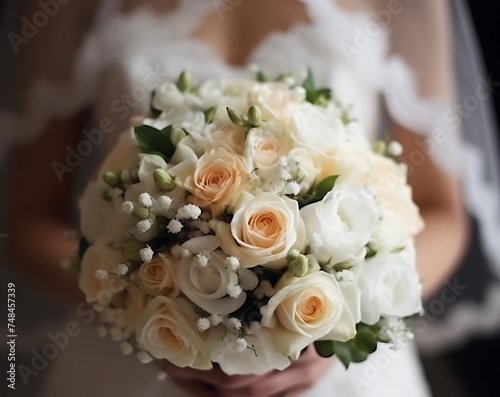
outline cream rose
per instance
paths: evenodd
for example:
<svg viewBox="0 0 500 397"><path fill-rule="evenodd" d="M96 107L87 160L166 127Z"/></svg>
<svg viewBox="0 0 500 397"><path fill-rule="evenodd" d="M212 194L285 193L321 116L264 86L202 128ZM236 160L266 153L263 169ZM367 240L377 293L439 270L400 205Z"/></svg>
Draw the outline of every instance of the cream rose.
<svg viewBox="0 0 500 397"><path fill-rule="evenodd" d="M212 141L212 147L215 142L217 146L227 146L229 150L235 153L239 154L243 154L243 149L245 144L246 134L245 130L232 124L224 124L215 129L211 135Z"/></svg>
<svg viewBox="0 0 500 397"><path fill-rule="evenodd" d="M139 345L157 359L166 359L175 365L181 367L190 367L202 370L208 370L212 368L212 364L208 356L205 340L198 330L196 323L197 315L192 304L184 298L178 298L174 300L164 296L157 296L146 306L138 323L136 333Z"/></svg>
<svg viewBox="0 0 500 397"><path fill-rule="evenodd" d="M353 263L359 262L365 257L366 251L365 246L369 241L379 216L379 211L372 196L365 189L353 184L338 184L326 195L322 201L305 206L299 211L304 222L307 234L310 238L309 244L312 253L320 263L333 265L346 261Z"/></svg>
<svg viewBox="0 0 500 397"><path fill-rule="evenodd" d="M287 121L294 110L296 105L299 104L305 100L305 91L300 89L290 89L286 84L277 82L255 85L248 93L248 106L257 106L261 110L263 119L267 121L275 118L280 120Z"/></svg>
<svg viewBox="0 0 500 397"><path fill-rule="evenodd" d="M402 236L404 241L410 236L414 236L420 232L424 225L418 208L413 201L411 187L407 184L406 166L386 157L375 154L369 150L364 150L351 143L345 143L329 151L327 156L317 156L318 167L323 171L318 177L318 180L330 175L339 175L338 183L347 182L370 188L376 192L376 200L383 208L385 223L378 226L382 229L377 232L373 243L376 248L387 248L399 244ZM389 230L394 231L389 235L384 233ZM389 221L390 225L386 226Z"/></svg>
<svg viewBox="0 0 500 397"><path fill-rule="evenodd" d="M219 364L223 372L228 375L261 375L276 370L282 370L288 367L291 363L289 358L275 347L274 343L272 330L263 327L253 333L245 335L244 338L249 347L242 352L235 349L236 341L239 337L237 334L228 332L226 328L222 327L218 327L209 329L209 339L211 354L211 360Z"/></svg>
<svg viewBox="0 0 500 397"><path fill-rule="evenodd" d="M181 246L191 252L194 256L183 259L179 267L179 284L182 291L192 302L211 314L226 315L238 310L245 302L247 295L245 290L252 290L256 288L259 281L257 276L251 271L245 268L233 269L226 264L227 255L218 248L220 241L216 236L202 236L190 240Z"/></svg>
<svg viewBox="0 0 500 397"><path fill-rule="evenodd" d="M123 306L125 311L124 322L125 328L124 333L125 331L124 339L126 339L132 335L143 311L147 304L150 299L150 297L134 283L129 283L125 291L126 294L123 302L124 302Z"/></svg>
<svg viewBox="0 0 500 397"><path fill-rule="evenodd" d="M384 207L384 211L394 215L394 220L400 227L404 227L409 235L414 236L421 232L424 226L424 223L419 211L418 207L412 199L412 188L407 182L407 169L405 164L399 164L388 158L381 156L374 156L373 163L372 178L369 183L377 193L377 199L381 202Z"/></svg>
<svg viewBox="0 0 500 397"><path fill-rule="evenodd" d="M86 188L81 198L78 203L80 214L80 228L84 236L88 242L93 243L98 240L105 244L118 244L129 238L129 231L136 225L136 220L129 215L124 213L121 206L123 201L121 198L117 198L110 202L103 199L102 194L105 188L100 182L90 182Z"/></svg>
<svg viewBox="0 0 500 397"><path fill-rule="evenodd" d="M287 154L293 147L292 142L290 138L285 124L276 120L263 123L260 127L251 129L247 135L245 144L244 155L247 163L252 170L257 169L268 169L276 165L284 154Z"/></svg>
<svg viewBox="0 0 500 397"><path fill-rule="evenodd" d="M149 262L142 264L138 272L138 282L142 289L148 293L155 296L161 294L173 298L177 297L179 290L177 279L177 270L178 268L177 259L171 256L160 253Z"/></svg>
<svg viewBox="0 0 500 397"><path fill-rule="evenodd" d="M85 293L86 297L92 300L108 300L113 296L124 290L128 283L112 274L120 263L124 262L125 259L120 252L101 243L97 242L96 244L92 245L86 250L81 263L81 268L79 276L79 287ZM108 272L107 278L100 278L96 277L96 272L100 270Z"/></svg>
<svg viewBox="0 0 500 397"><path fill-rule="evenodd" d="M358 146L350 142L346 142L338 145L330 149L323 154L315 157L317 166L321 171L318 175L318 182L327 177L333 175L339 175L338 182L346 182L355 183L364 187L368 186L370 175L373 172L372 167L372 162L374 154L369 150L364 150Z"/></svg>
<svg viewBox="0 0 500 397"><path fill-rule="evenodd" d="M195 204L201 207L210 207L213 216L216 217L222 214L227 206L233 205L250 180L247 170L244 158L223 148L209 150L203 155L198 160L193 166L185 168L176 179L176 183L183 188L187 190L192 194L191 201Z"/></svg>
<svg viewBox="0 0 500 397"><path fill-rule="evenodd" d="M221 239L221 246L225 253L239 258L242 265L246 267L261 265L268 268L281 269L286 265L286 256L291 248L302 248L305 239L303 223L299 214L299 208L297 202L286 197L279 197L269 193L263 193L255 197L245 193L238 204L230 225L224 222L219 222L216 227L216 235Z"/></svg>
<svg viewBox="0 0 500 397"><path fill-rule="evenodd" d="M392 254L380 253L371 258L366 260L359 282L359 287L361 291L361 321L367 324L375 324L383 316L406 317L420 312L422 308L420 279L416 269L416 257L413 245L409 245L401 252Z"/></svg>
<svg viewBox="0 0 500 397"><path fill-rule="evenodd" d="M277 164L283 154L282 145L279 139L271 135L264 134L261 129L252 129L247 138L248 156L252 161L256 168L268 168Z"/></svg>
<svg viewBox="0 0 500 397"><path fill-rule="evenodd" d="M323 339L340 341L344 342L354 337L356 333L356 324L337 283L333 275L320 271L301 278L290 277L286 275L278 283L276 287L277 291L269 301L267 305L261 308L262 318L262 325L271 329L276 347L292 359L297 359L301 351L316 340Z"/></svg>

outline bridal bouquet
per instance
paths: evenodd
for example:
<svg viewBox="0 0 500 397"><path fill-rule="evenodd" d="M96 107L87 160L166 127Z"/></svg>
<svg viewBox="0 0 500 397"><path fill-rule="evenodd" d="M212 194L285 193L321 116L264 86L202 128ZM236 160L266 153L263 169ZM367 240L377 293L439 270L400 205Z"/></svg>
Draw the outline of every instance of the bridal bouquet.
<svg viewBox="0 0 500 397"><path fill-rule="evenodd" d="M136 354L143 363L165 359L178 366L209 370L216 362L226 374L260 374L274 369L283 370L312 343L321 356L337 355L345 365L365 360L381 342L399 345L412 337L404 319L421 312L421 288L415 265L414 237L424 226L406 180L406 166L395 161L402 148L395 142L370 144L359 125L335 99L329 89L317 89L310 73L301 86L282 76L274 80L216 80L197 83L185 72L176 82L163 84L153 93L151 115L122 135L100 169L99 178L89 183L78 205L81 211L80 251L72 263L79 273L79 286L102 318L101 333L119 342L124 354Z"/></svg>

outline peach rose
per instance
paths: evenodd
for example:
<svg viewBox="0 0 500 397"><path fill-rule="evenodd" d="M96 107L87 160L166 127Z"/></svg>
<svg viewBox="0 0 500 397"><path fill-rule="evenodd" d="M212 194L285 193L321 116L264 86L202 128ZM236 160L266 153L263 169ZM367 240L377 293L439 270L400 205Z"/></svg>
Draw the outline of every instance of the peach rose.
<svg viewBox="0 0 500 397"><path fill-rule="evenodd" d="M196 320L199 316L195 312L193 304L186 299L182 298L171 299L164 296L156 296L145 308L139 321L136 331L138 344L157 359L166 359L178 367L191 367L196 369L207 370L212 369L212 363L208 357L207 344L197 328Z"/></svg>
<svg viewBox="0 0 500 397"><path fill-rule="evenodd" d="M192 194L190 201L195 204L201 207L209 207L214 217L221 215L227 206L233 205L250 180L245 161L243 157L237 154L230 152L223 148L219 148L210 150L200 157L194 165L183 170L179 176L175 179L177 183Z"/></svg>
<svg viewBox="0 0 500 397"><path fill-rule="evenodd" d="M125 329L125 338L129 337L133 333L142 313L148 302L151 298L142 290L141 290L137 284L133 283L129 283L125 291L124 305L125 315L124 321Z"/></svg>
<svg viewBox="0 0 500 397"><path fill-rule="evenodd" d="M270 193L264 193L256 197L248 194L240 202L230 225L224 222L219 222L216 227L216 235L221 239L221 247L226 254L238 257L242 265L249 267L260 265L270 268L279 269L286 265L286 256L292 247L301 247L304 243L305 237L304 226L299 214L299 208L297 202L286 197L279 197Z"/></svg>
<svg viewBox="0 0 500 397"><path fill-rule="evenodd" d="M100 243L96 243L87 249L82 259L81 265L81 269L79 277L79 287L90 300L97 300L101 302L110 300L112 296L122 291L127 286L127 282L111 274L125 259L119 251ZM98 277L95 273L99 271L108 272L107 277Z"/></svg>
<svg viewBox="0 0 500 397"><path fill-rule="evenodd" d="M173 257L159 253L151 262L145 263L140 267L138 274L138 282L140 286L144 291L153 296L160 295L164 295L173 298L177 297L179 290L177 279L177 260Z"/></svg>
<svg viewBox="0 0 500 397"><path fill-rule="evenodd" d="M267 305L261 308L262 317L262 325L272 329L275 346L292 359L297 359L303 349L316 340L322 339L342 341L344 342L352 338L356 335L355 321L345 301L339 286L334 276L322 271L299 278L284 276L278 283L276 287L277 291L269 301Z"/></svg>

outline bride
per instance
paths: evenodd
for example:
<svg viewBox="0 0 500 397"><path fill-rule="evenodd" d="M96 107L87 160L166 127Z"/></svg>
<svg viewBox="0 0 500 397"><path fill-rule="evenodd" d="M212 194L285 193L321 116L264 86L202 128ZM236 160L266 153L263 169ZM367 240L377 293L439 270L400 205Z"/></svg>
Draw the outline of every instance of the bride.
<svg viewBox="0 0 500 397"><path fill-rule="evenodd" d="M80 2L31 1L21 32L7 36L22 63L22 84L17 91L22 108L19 115L3 115L2 123L18 133L24 144L17 149L11 192L9 242L15 263L58 296L71 304L71 312L81 331L49 366L43 394L50 397L67 396L234 396L429 396L429 391L413 344L396 352L382 347L365 363L352 365L347 372L336 359L322 359L311 349L287 370L261 376L227 376L219 371L204 372L167 366L168 378L164 383L155 380L155 368L140 364L136 359L122 356L114 342L99 339L90 318L78 305L85 301L73 277L60 269L59 264L75 247L62 237L70 221L75 225L74 203L86 180L132 117L147 113L150 92L162 81L175 79L184 69L201 79L221 77L251 77L250 67L255 64L272 77L286 70L300 78L309 66L321 85L331 86L343 101L349 103L372 139L388 133L403 145L414 197L426 222L426 229L416 240L425 299L440 289L457 265L466 245L467 225L456 161L460 135L442 116L454 101L454 86L447 2L443 0L400 1L388 0L273 0L108 0ZM48 16L45 24L40 23L40 12Z"/></svg>

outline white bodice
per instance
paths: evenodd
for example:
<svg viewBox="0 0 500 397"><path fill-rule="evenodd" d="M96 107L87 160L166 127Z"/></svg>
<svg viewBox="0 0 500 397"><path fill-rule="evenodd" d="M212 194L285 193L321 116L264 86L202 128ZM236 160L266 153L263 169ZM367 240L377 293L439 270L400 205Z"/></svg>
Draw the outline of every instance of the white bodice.
<svg viewBox="0 0 500 397"><path fill-rule="evenodd" d="M80 80L86 84L78 90L87 90L92 99L92 123L97 127L101 119L111 117L119 130L126 128L129 116L144 114L147 110L150 92L161 81L176 79L181 71L186 70L200 80L209 78L252 77L249 66L256 65L272 78L283 72L289 72L300 80L310 67L319 85L332 87L337 98L346 105L352 106L355 117L365 125L367 134L373 138L379 129L380 113L380 88L384 75L384 67L387 57L387 33L381 32L363 53L364 63L358 57L356 64L351 65L343 53L342 43L352 42L353 26L361 26L369 15L348 13L330 0L317 0L306 3L310 22L298 22L286 31L276 31L265 38L249 55L245 65L235 66L227 64L210 45L193 37L193 33L208 15L215 13L213 2L193 0L182 0L176 10L166 15L159 15L149 8L141 8L129 14L122 14L120 0L110 0L104 4L84 45L77 63L77 74L87 76Z"/></svg>

